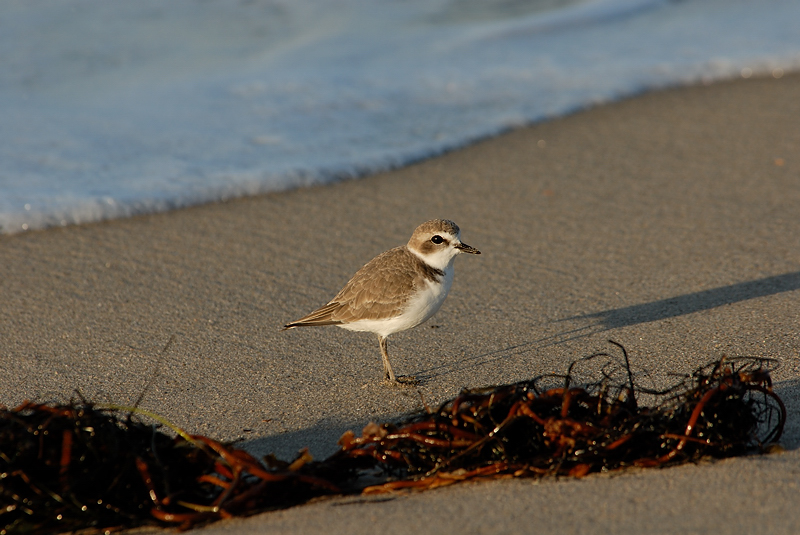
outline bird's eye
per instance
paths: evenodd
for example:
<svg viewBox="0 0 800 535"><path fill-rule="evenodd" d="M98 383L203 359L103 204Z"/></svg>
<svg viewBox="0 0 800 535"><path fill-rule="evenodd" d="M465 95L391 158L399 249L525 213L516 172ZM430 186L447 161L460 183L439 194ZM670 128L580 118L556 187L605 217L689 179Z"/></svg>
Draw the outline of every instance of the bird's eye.
<svg viewBox="0 0 800 535"><path fill-rule="evenodd" d="M435 244L439 244L443 243L444 239L440 236L438 235L434 235L431 239L430 241Z"/></svg>

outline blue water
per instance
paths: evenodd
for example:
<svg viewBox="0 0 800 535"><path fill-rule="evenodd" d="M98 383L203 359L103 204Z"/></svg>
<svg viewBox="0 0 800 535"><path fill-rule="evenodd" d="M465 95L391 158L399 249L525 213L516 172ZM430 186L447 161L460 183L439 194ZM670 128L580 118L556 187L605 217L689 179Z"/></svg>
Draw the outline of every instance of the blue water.
<svg viewBox="0 0 800 535"><path fill-rule="evenodd" d="M0 13L0 232L8 233L172 209L199 203L338 180L403 165L514 127L656 88L758 75L777 76L800 68L800 3L796 0L358 0L138 0L131 2L100 0L4 0Z"/></svg>

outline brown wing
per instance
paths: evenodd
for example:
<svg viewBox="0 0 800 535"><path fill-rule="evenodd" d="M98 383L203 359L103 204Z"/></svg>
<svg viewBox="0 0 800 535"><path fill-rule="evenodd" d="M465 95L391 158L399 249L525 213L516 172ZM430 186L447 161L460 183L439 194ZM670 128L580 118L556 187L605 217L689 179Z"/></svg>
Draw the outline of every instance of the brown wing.
<svg viewBox="0 0 800 535"><path fill-rule="evenodd" d="M329 305L338 304L331 312L331 319L346 323L354 321L365 316L371 319L383 319L399 315L404 309L411 294L416 286L422 282L415 275L414 267L422 262L404 247L397 247L381 254L362 267L333 299Z"/></svg>

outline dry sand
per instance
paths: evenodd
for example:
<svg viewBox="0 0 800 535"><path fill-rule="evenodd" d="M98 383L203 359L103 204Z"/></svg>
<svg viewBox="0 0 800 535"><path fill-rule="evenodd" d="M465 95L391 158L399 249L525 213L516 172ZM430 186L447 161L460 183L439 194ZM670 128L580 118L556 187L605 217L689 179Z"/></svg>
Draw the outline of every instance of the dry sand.
<svg viewBox="0 0 800 535"><path fill-rule="evenodd" d="M359 180L119 221L0 237L0 403L14 404L28 398L65 400L76 388L92 399L131 404L152 378L142 404L189 430L223 439L243 438L248 447L288 458L305 445L319 458L332 452L340 432L420 408L418 391L383 386L378 345L374 337L331 328L280 331L281 325L328 301L356 269L380 251L405 242L417 223L440 216L459 223L464 240L485 254L458 257L452 293L440 312L427 324L389 339L394 371L421 378L420 392L431 405L456 394L461 388L508 382L564 370L572 359L609 348L609 337L627 346L637 370L649 372L654 384L665 382L667 372L685 372L723 354L775 357L782 363L774 378L790 412L783 453L584 479L474 483L372 503L340 498L206 527L208 533L499 533L625 533L796 532L800 527L800 423L800 75L663 91L525 128L419 164ZM174 336L174 343L160 361L161 348Z"/></svg>

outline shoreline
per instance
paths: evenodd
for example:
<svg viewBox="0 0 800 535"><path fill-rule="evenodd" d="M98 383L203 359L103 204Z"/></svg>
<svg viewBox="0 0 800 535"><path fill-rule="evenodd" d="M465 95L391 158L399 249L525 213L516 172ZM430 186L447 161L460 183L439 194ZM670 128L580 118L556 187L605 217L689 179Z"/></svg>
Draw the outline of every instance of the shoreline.
<svg viewBox="0 0 800 535"><path fill-rule="evenodd" d="M408 532L410 516L425 521L424 531L448 533L496 530L559 532L614 531L622 533L711 531L735 509L743 532L767 525L776 533L790 532L800 521L789 490L800 467L800 308L800 150L800 73L776 79L749 79L649 93L514 131L403 168L350 181L105 222L0 236L0 308L3 404L14 405L26 398L68 400L76 388L89 398L120 403L135 400L150 381L142 406L191 431L225 440L242 439L252 450L287 458L306 445L318 459L330 453L342 431L393 418L422 407L417 390L382 386L380 356L373 336L329 328L280 331L282 324L326 302L361 265L378 253L405 242L418 223L436 217L452 219L461 227L463 240L482 251L482 256L456 259L454 286L440 312L425 324L389 339L394 371L418 376L423 399L432 406L468 387L513 382L541 374L563 372L572 360L609 347L609 337L627 346L634 367L657 386L722 354L773 357L782 361L773 378L789 410L783 453L580 480L489 482L402 496L380 503L333 500L208 526L206 532L371 532L379 520L389 533ZM160 352L172 335L176 339L167 353Z"/></svg>

